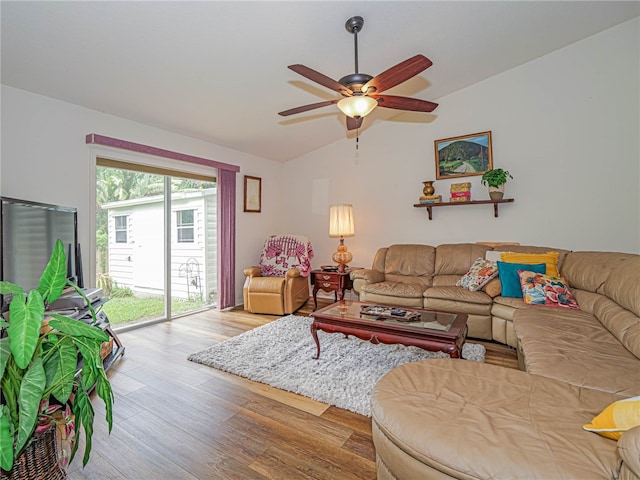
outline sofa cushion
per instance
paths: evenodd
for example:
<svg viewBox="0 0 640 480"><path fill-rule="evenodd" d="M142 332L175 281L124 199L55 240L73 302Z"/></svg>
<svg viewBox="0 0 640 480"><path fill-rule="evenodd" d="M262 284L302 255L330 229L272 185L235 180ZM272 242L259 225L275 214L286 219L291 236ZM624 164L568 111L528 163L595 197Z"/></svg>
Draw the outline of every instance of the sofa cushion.
<svg viewBox="0 0 640 480"><path fill-rule="evenodd" d="M445 287L432 287L426 290L424 294L424 308L470 314L468 322L469 328L469 336L491 339L490 315L491 313L491 298L485 293L481 291L472 292L455 286L449 286ZM478 326L474 324L477 322L485 323L481 320L482 317L489 319L489 325Z"/></svg>
<svg viewBox="0 0 640 480"><path fill-rule="evenodd" d="M593 313L602 325L620 342L640 360L640 318L630 311L625 309L609 298L602 295L593 303ZM628 283L633 283L630 279Z"/></svg>
<svg viewBox="0 0 640 480"><path fill-rule="evenodd" d="M526 305L522 299L498 296L498 297L493 298L493 302L491 312L493 316L512 321L514 313L517 309L532 308L539 308L530 305Z"/></svg>
<svg viewBox="0 0 640 480"><path fill-rule="evenodd" d="M435 248L427 245L417 245L407 244L405 245L393 245L389 247L386 252L384 266L384 274L390 274L408 276L423 276L431 278L433 276L434 266Z"/></svg>
<svg viewBox="0 0 640 480"><path fill-rule="evenodd" d="M521 270L531 271L544 274L546 270L546 266L544 263L535 265L501 262L497 262L498 266L500 279L502 287L501 296L504 297L523 298L518 271Z"/></svg>
<svg viewBox="0 0 640 480"><path fill-rule="evenodd" d="M637 454L640 452L640 426L631 429L626 432L617 443L617 450L619 455L623 462L619 478L622 479L629 479L636 477L640 477L640 455Z"/></svg>
<svg viewBox="0 0 640 480"><path fill-rule="evenodd" d="M627 259L636 256L632 254L628 254L612 252L588 252L573 252L569 253L560 269L561 274L569 283L571 287L598 293L602 293L601 289L613 271L617 269Z"/></svg>
<svg viewBox="0 0 640 480"><path fill-rule="evenodd" d="M640 359L640 255L624 254L612 252L573 252L567 258L566 267L563 271L572 277L575 285L572 290L580 308L591 313L629 350ZM603 294L593 293L597 291Z"/></svg>
<svg viewBox="0 0 640 480"><path fill-rule="evenodd" d="M384 280L390 283L404 283L413 284L420 287L423 290L431 286L433 280L431 276L416 276L393 274L386 274Z"/></svg>
<svg viewBox="0 0 640 480"><path fill-rule="evenodd" d="M385 268L386 254L388 250L388 247L383 247L378 249L374 257L371 269L379 271L384 272Z"/></svg>
<svg viewBox="0 0 640 480"><path fill-rule="evenodd" d="M513 317L513 324L527 372L551 378L582 387L618 394L624 397L640 395L640 360L628 350L592 315L582 310L564 310L558 315L558 309L540 306L517 310Z"/></svg>
<svg viewBox="0 0 640 480"><path fill-rule="evenodd" d="M525 305L545 305L551 307L555 307L575 309L580 309L563 278L541 274L529 271L519 271L520 282Z"/></svg>
<svg viewBox="0 0 640 480"><path fill-rule="evenodd" d="M468 243L461 243L459 244L443 244L436 247L435 252L435 258L434 275L438 276L445 275L453 275L458 277L456 280L466 273L474 261L479 257L484 257L486 251L491 248L483 245Z"/></svg>
<svg viewBox="0 0 640 480"><path fill-rule="evenodd" d="M361 291L372 294L390 296L409 298L422 298L425 287L421 284L401 282L384 281L383 282L362 285Z"/></svg>
<svg viewBox="0 0 640 480"><path fill-rule="evenodd" d="M425 470L418 475L404 478L445 478L443 474L456 478L532 479L569 478L575 479L616 478L618 467L615 442L584 430L581 426L609 404L622 398L615 395L586 389L524 372L495 365L449 359L436 359L406 364L393 370L382 378L374 388L371 399L372 418L376 448L388 439L388 449L379 449L383 456L380 460L393 469L395 449L401 455L408 455L425 465Z"/></svg>
<svg viewBox="0 0 640 480"><path fill-rule="evenodd" d="M480 291L471 291L455 286L443 286L441 287L432 287L425 290L423 296L427 298L449 300L466 303L470 303L482 305L492 305L492 298L484 292Z"/></svg>
<svg viewBox="0 0 640 480"><path fill-rule="evenodd" d="M257 292L265 294L271 294L282 295L286 282L286 278L282 277L262 277L258 276L256 277L252 277L248 287L249 291L253 293Z"/></svg>
<svg viewBox="0 0 640 480"><path fill-rule="evenodd" d="M626 260L613 271L607 280L603 289L603 293L624 308L630 311L640 318L640 255L635 255Z"/></svg>
<svg viewBox="0 0 640 480"><path fill-rule="evenodd" d="M455 286L460 279L461 275L457 274L455 275L438 275L433 277L432 286Z"/></svg>

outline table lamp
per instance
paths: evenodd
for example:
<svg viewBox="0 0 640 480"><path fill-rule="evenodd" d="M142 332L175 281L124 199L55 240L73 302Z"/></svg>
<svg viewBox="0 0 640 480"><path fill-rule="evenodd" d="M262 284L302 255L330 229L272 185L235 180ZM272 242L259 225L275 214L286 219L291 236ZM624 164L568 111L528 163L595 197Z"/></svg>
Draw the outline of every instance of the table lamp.
<svg viewBox="0 0 640 480"><path fill-rule="evenodd" d="M337 250L332 257L333 261L337 263L339 272L344 272L347 265L353 258L351 253L347 251L347 248L344 244L344 237L355 236L354 226L353 207L349 204L343 204L341 205L330 205L330 216L329 237L340 237L340 243Z"/></svg>

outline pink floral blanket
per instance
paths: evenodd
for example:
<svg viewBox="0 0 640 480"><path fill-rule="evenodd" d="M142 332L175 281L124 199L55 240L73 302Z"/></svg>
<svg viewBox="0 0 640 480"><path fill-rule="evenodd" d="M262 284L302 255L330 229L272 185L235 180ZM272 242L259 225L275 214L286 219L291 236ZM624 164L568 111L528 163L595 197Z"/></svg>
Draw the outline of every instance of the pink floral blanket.
<svg viewBox="0 0 640 480"><path fill-rule="evenodd" d="M311 260L314 255L313 249L311 243L305 236L293 235L272 235L266 241L260 259L260 266L263 276L284 276L289 269L294 268L298 269L302 276L308 276L311 271Z"/></svg>

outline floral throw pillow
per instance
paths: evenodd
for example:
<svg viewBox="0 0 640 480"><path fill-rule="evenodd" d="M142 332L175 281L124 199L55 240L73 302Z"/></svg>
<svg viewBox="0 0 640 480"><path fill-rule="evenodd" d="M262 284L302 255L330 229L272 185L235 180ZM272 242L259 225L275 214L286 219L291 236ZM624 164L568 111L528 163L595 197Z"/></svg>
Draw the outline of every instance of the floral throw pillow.
<svg viewBox="0 0 640 480"><path fill-rule="evenodd" d="M559 307L573 309L580 309L571 293L568 285L564 278L551 276L524 270L518 270L523 295L524 303L532 305L543 305L553 307Z"/></svg>
<svg viewBox="0 0 640 480"><path fill-rule="evenodd" d="M497 263L480 257L476 259L468 271L456 284L456 285L471 291L475 291L479 290L487 283L498 275L498 270Z"/></svg>

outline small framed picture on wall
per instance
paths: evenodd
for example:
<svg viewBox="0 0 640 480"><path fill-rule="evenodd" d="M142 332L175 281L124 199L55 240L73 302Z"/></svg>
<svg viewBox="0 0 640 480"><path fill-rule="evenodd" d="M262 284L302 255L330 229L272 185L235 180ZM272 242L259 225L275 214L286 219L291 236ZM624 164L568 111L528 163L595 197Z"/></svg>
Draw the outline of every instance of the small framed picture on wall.
<svg viewBox="0 0 640 480"><path fill-rule="evenodd" d="M483 132L438 140L434 141L435 153L436 178L440 179L480 175L492 169L492 148L491 131Z"/></svg>
<svg viewBox="0 0 640 480"><path fill-rule="evenodd" d="M258 213L261 212L261 178L259 177L250 176L244 175L244 212L254 212Z"/></svg>

